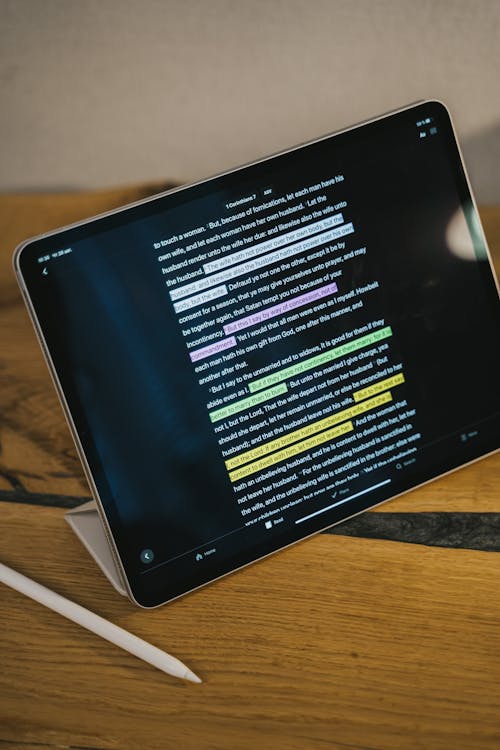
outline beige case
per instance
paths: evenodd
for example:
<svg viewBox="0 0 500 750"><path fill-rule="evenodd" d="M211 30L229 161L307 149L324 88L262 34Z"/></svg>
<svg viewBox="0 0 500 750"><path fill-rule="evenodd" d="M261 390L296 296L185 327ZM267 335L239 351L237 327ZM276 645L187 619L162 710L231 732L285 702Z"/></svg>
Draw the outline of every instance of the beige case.
<svg viewBox="0 0 500 750"><path fill-rule="evenodd" d="M109 544L97 510L96 504L93 499L65 513L65 519L79 539L98 565L106 577L117 591L124 596L128 596L118 569L115 564Z"/></svg>

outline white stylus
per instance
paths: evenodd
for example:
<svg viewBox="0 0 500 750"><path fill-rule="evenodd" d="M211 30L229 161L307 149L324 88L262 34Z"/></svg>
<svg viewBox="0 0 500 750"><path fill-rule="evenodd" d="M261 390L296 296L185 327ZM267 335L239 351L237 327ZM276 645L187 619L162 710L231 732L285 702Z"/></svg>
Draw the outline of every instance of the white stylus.
<svg viewBox="0 0 500 750"><path fill-rule="evenodd" d="M197 683L202 683L201 679L185 666L181 661L85 608L65 598L5 565L0 562L0 581L96 634L170 675Z"/></svg>

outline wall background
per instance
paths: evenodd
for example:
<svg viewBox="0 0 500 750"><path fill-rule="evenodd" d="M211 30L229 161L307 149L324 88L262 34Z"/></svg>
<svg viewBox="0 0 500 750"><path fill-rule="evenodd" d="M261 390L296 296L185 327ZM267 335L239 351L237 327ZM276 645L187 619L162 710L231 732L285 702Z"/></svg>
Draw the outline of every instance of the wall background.
<svg viewBox="0 0 500 750"><path fill-rule="evenodd" d="M0 0L0 191L45 190L113 185L118 183L170 178L186 181L206 176L421 98L440 98L450 107L477 195L482 203L500 201L500 2L494 0L225 0Z"/></svg>

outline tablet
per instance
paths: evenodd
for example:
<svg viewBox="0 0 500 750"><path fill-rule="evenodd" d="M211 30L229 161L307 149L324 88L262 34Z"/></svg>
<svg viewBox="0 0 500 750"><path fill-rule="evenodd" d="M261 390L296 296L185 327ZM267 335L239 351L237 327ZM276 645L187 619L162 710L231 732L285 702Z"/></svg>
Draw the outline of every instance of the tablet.
<svg viewBox="0 0 500 750"><path fill-rule="evenodd" d="M25 242L15 252L15 269L130 598L142 607L157 606L499 448L500 378L500 308L498 290L480 223L447 110L440 102L426 101L198 183L171 191Z"/></svg>

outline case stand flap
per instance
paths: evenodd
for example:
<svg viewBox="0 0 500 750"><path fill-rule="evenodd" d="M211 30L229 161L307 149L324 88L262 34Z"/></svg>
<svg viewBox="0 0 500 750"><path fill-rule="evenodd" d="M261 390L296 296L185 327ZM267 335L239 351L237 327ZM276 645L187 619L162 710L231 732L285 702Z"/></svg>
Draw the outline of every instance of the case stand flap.
<svg viewBox="0 0 500 750"><path fill-rule="evenodd" d="M93 500L65 513L65 519L113 586L120 594L127 596L120 574L114 561L113 556L94 501Z"/></svg>

